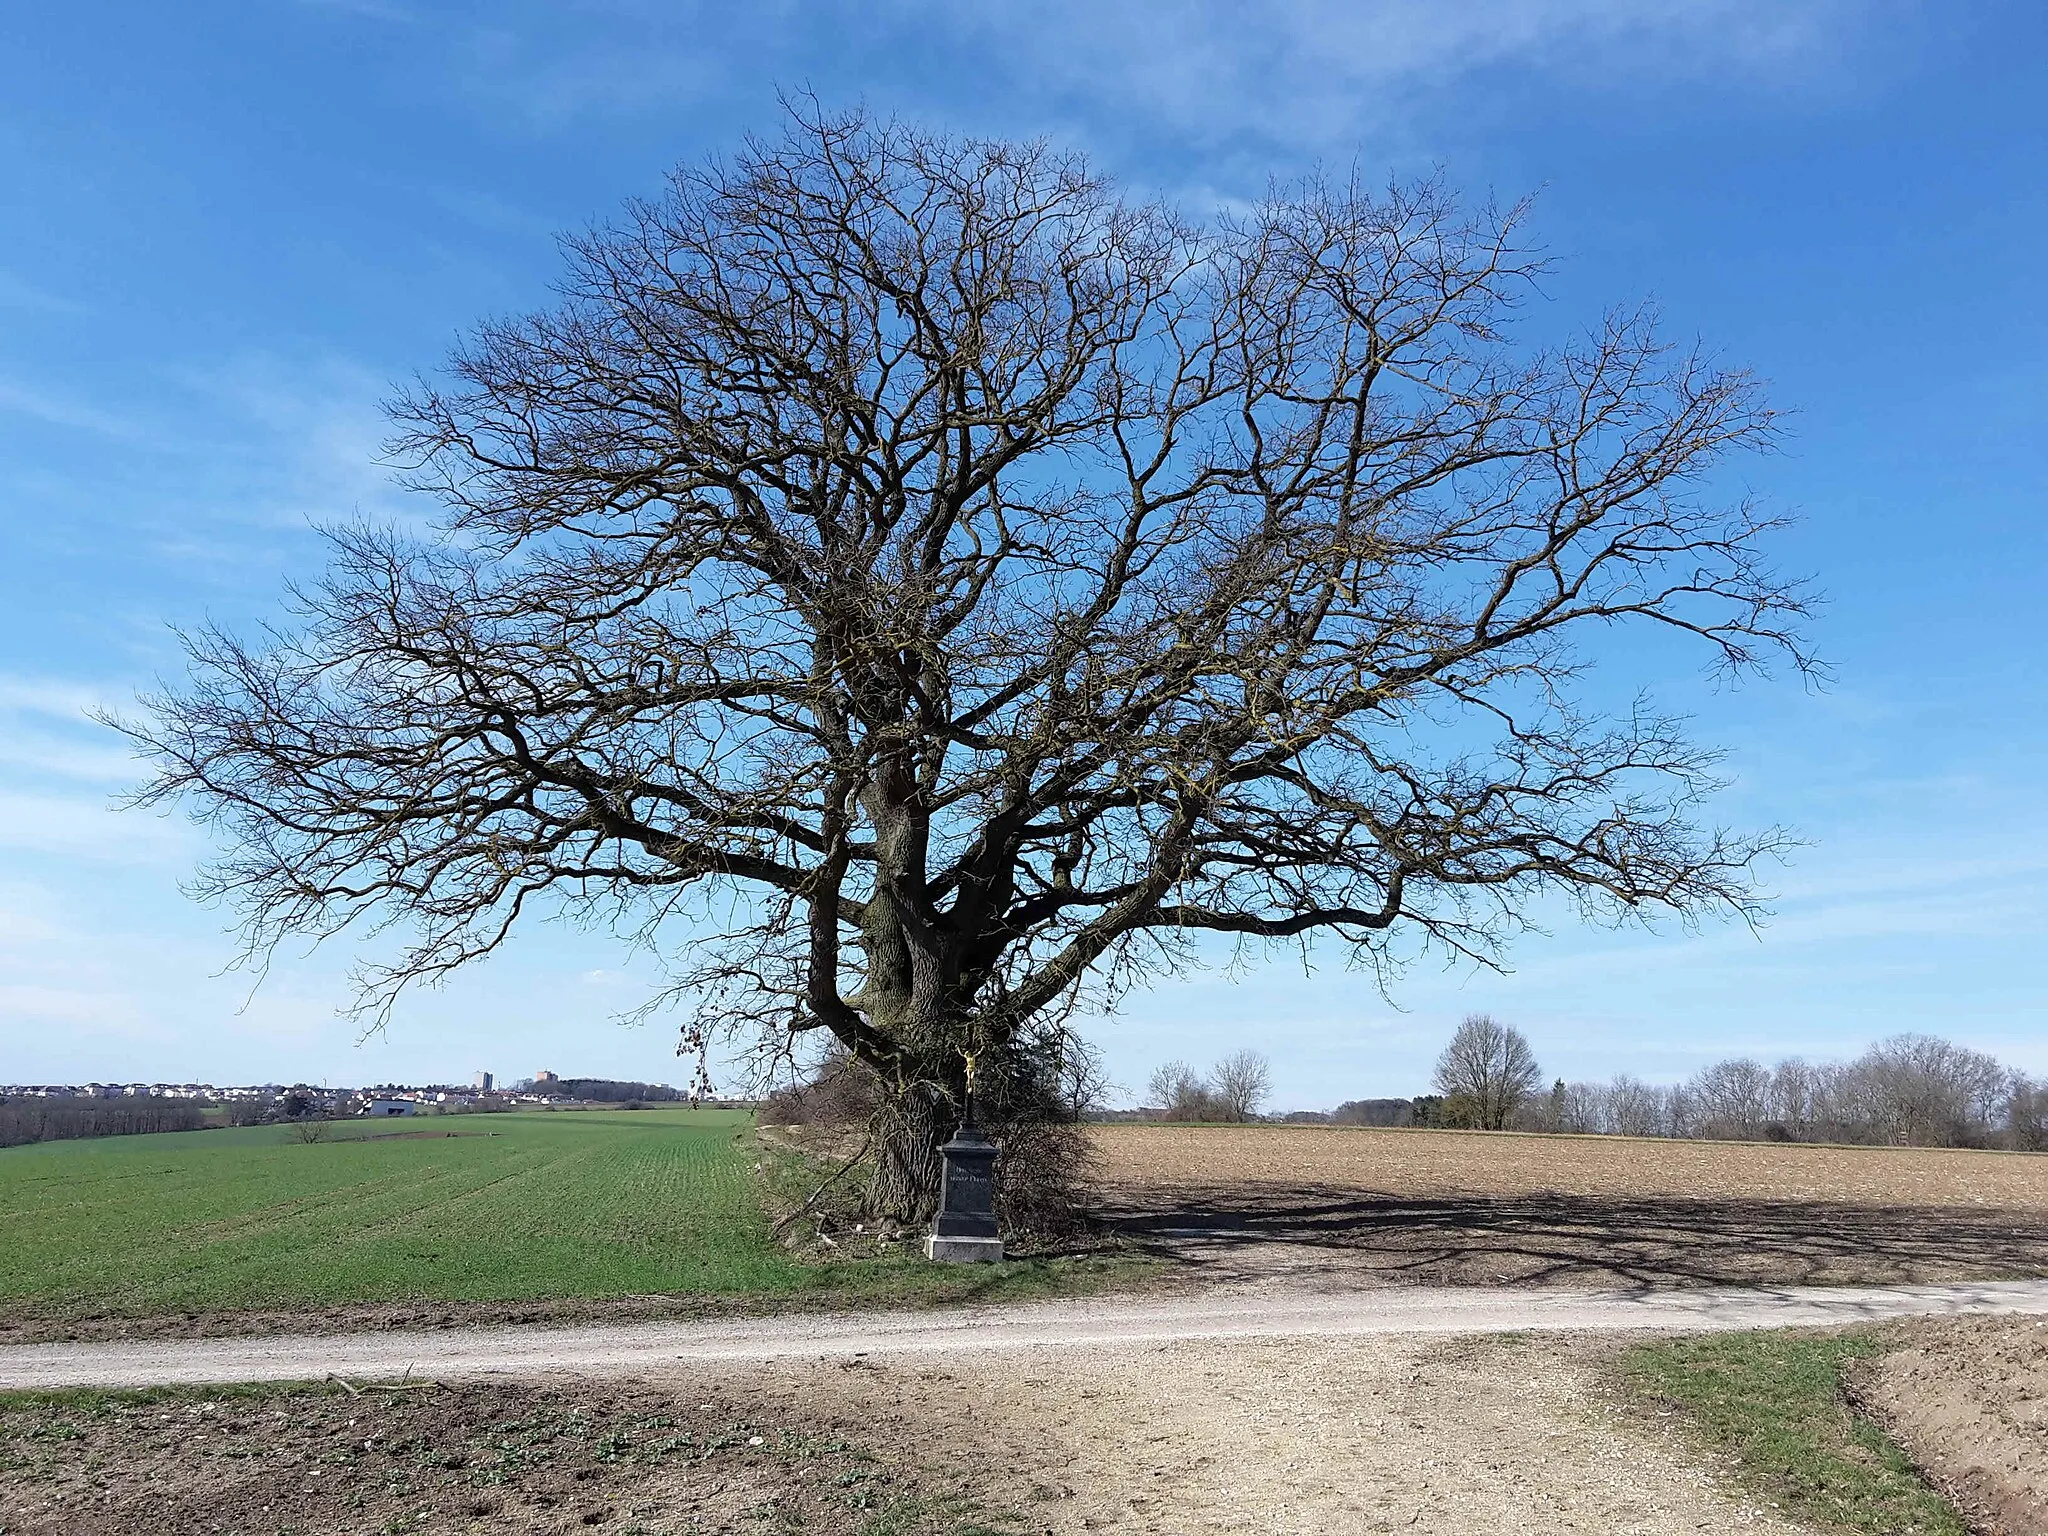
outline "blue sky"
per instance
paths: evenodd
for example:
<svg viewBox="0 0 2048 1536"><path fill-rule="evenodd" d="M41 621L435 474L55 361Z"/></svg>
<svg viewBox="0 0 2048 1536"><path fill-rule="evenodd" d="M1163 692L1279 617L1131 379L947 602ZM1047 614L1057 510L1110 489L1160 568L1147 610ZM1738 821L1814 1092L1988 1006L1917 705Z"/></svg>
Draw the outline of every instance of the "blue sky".
<svg viewBox="0 0 2048 1536"><path fill-rule="evenodd" d="M1559 925L1517 947L1512 975L1414 970L1385 998L1337 964L1196 975L1155 990L1094 1031L1129 1085L1169 1055L1201 1062L1247 1042L1273 1056L1283 1108L1418 1089L1455 1018L1483 1008L1521 1025L1553 1072L1671 1078L1731 1052L1841 1054L1898 1029L1932 1029L2048 1072L2041 934L2048 921L2042 602L2048 329L2037 271L2048 236L2048 134L2036 101L2048 61L2048 14L2036 5L1709 0L1540 0L975 4L411 3L103 3L19 8L0 39L0 851L0 1081L148 1078L395 1080L556 1071L673 1076L668 1031L613 1025L650 979L603 936L536 929L498 963L409 1005L371 1042L340 1016L347 952L284 956L252 997L220 917L178 894L205 844L185 823L107 809L135 769L82 712L176 670L169 625L273 616L284 580L317 569L316 521L419 516L378 468L379 400L478 318L545 302L557 232L600 218L673 165L774 127L778 85L978 133L1046 136L1084 148L1125 181L1205 212L1318 162L1412 175L1436 166L1471 192L1542 193L1535 228L1560 259L1542 324L1585 320L1611 302L1654 296L1671 328L1756 369L1796 417L1786 453L1744 466L1752 490L1804 519L1781 550L1831 595L1815 634L1836 675L1824 693L1783 681L1715 693L1688 667L1645 656L1642 678L1731 751L1725 820L1791 823L1810 843L1770 880L1780 897L1768 928L1618 934Z"/></svg>

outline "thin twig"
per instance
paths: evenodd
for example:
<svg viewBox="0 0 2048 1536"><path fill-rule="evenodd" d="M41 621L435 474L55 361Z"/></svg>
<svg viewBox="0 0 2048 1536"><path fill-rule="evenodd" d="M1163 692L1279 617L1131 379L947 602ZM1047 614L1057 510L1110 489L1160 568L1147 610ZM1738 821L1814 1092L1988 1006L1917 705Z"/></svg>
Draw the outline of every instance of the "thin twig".
<svg viewBox="0 0 2048 1536"><path fill-rule="evenodd" d="M353 1397L359 1397L368 1392L383 1392L392 1393L410 1390L440 1390L443 1384L436 1380L426 1379L415 1381L407 1379L394 1383L355 1383L335 1373L329 1373L324 1380L339 1384ZM410 1366L407 1373L409 1378Z"/></svg>
<svg viewBox="0 0 2048 1536"><path fill-rule="evenodd" d="M820 1196L866 1156L872 1147L871 1133L862 1143L856 1153L813 1190L800 1205L775 1222L770 1235L779 1237L784 1229L807 1212Z"/></svg>

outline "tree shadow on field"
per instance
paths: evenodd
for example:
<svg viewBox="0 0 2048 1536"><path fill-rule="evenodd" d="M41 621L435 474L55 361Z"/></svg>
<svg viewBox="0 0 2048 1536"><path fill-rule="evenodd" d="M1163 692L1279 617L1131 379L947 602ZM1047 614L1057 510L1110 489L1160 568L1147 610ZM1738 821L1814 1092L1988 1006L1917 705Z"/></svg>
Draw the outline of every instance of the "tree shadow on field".
<svg viewBox="0 0 2048 1536"><path fill-rule="evenodd" d="M1363 1283L1644 1286L1916 1283L2048 1276L2048 1219L2036 1213L1961 1207L1878 1207L1833 1203L1554 1195L1401 1198L1306 1186L1252 1190L1124 1192L1104 1216L1111 1229L1149 1253L1220 1274L1280 1270Z"/></svg>

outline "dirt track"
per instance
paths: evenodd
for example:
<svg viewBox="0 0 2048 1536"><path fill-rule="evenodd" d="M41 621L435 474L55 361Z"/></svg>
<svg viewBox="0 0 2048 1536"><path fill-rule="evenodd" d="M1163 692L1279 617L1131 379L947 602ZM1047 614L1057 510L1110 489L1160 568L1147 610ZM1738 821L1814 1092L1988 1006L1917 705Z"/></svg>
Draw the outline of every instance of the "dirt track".
<svg viewBox="0 0 2048 1536"><path fill-rule="evenodd" d="M454 1468L402 1483L407 1519L432 1502L447 1529L555 1536L629 1512L736 1536L766 1531L758 1478L707 1482L683 1463L638 1471L608 1462L502 1474L474 1461L534 1414L506 1408L506 1394L554 1393L595 1424L620 1394L683 1405L738 1394L749 1422L846 1426L851 1437L908 1460L906 1478L950 1482L980 1505L1022 1511L1032 1531L1172 1536L1217 1532L1310 1536L1409 1531L1421 1536L1800 1536L1801 1527L1726 1490L1682 1441L1610 1403L1599 1379L1603 1342L1624 1330L1741 1328L1966 1313L2048 1314L2048 1281L1902 1289L1753 1291L1295 1290L1269 1284L1171 1299L1070 1302L987 1311L396 1334L17 1346L0 1351L0 1386L136 1384L415 1374L455 1383L440 1422L452 1453L414 1433L389 1442L404 1464ZM189 1433L138 1424L137 1444L33 1440L27 1471L0 1476L0 1528L28 1533L255 1532L286 1502L307 1534L371 1532L396 1486L371 1451L335 1461L331 1427L293 1424L334 1411L303 1397L263 1409L264 1439L256 1456L232 1443L203 1456ZM784 1468L782 1501L824 1492ZM866 1515L835 1524L825 1508L811 1529L855 1531ZM219 1524L230 1504L260 1523ZM112 1438L120 1427L95 1420L88 1433Z"/></svg>
<svg viewBox="0 0 2048 1536"><path fill-rule="evenodd" d="M543 1536L593 1529L756 1536L802 1527L821 1536L855 1536L874 1520L868 1489L953 1490L995 1515L985 1527L1061 1536L1110 1531L1125 1536L1353 1536L1390 1531L1422 1536L1801 1536L1798 1528L1721 1490L1685 1446L1609 1402L1599 1381L1601 1340L1555 1335L1478 1338L1231 1339L1129 1344L1083 1350L1005 1351L724 1365L684 1364L615 1383L561 1376L545 1386L504 1381L386 1397L270 1397L210 1404L145 1404L70 1421L0 1413L0 1527L23 1536L274 1536L283 1517L300 1536L361 1536L398 1529ZM940 1536L953 1520L889 1524L905 1536ZM875 1453L865 1464L834 1453L848 1442ZM679 1430L695 1445L667 1452Z"/></svg>
<svg viewBox="0 0 2048 1536"><path fill-rule="evenodd" d="M1198 1340L1453 1335L1531 1331L1703 1330L1846 1324L1902 1317L1972 1314L2048 1314L2048 1281L1915 1287L1773 1290L1545 1291L1476 1288L1307 1291L1268 1286L1166 1299L1062 1302L979 1310L772 1318L712 1324L649 1323L583 1327L23 1345L0 1349L0 1388L151 1385L311 1379L333 1374L378 1378L410 1372L447 1380L521 1376L632 1374L674 1365L890 1356L938 1359L970 1355L1154 1345Z"/></svg>

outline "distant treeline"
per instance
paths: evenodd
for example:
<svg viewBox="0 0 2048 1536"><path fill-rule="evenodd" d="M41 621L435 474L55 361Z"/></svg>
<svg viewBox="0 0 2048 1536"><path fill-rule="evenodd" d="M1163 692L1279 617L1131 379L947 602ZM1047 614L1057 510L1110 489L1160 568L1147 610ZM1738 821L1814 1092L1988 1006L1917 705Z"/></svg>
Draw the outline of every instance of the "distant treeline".
<svg viewBox="0 0 2048 1536"><path fill-rule="evenodd" d="M1794 1057L1769 1065L1748 1057L1722 1061L1677 1084L1651 1084L1624 1074L1605 1082L1555 1080L1549 1088L1516 1086L1505 1127L1524 1131L1654 1137L1909 1145L2048 1151L2048 1082L2037 1081L1987 1055L1936 1037L1909 1033L1882 1041L1852 1060L1814 1063ZM1289 1122L1401 1127L1459 1127L1475 1123L1460 1116L1456 1096L1429 1095L1411 1099L1371 1099L1348 1102L1331 1112L1297 1112L1282 1117Z"/></svg>
<svg viewBox="0 0 2048 1536"><path fill-rule="evenodd" d="M1283 1117L1288 1121L1383 1127L1431 1126L1441 1123L1441 1100L1432 1095L1414 1099L1388 1098L1348 1101L1329 1113L1299 1112Z"/></svg>
<svg viewBox="0 0 2048 1536"><path fill-rule="evenodd" d="M671 1102L687 1096L669 1085L599 1079L561 1078L540 1086L544 1091L576 1099L603 1102Z"/></svg>
<svg viewBox="0 0 2048 1536"><path fill-rule="evenodd" d="M1631 1135L2048 1150L2048 1087L1978 1051L1924 1034L1888 1038L1851 1061L1813 1063L1792 1057L1768 1066L1749 1057L1723 1061L1676 1085L1651 1085L1623 1075L1606 1083L1560 1082L1525 1104L1518 1119L1543 1129Z"/></svg>
<svg viewBox="0 0 2048 1536"><path fill-rule="evenodd" d="M193 1101L150 1097L136 1097L111 1100L51 1098L18 1099L0 1102L0 1148L46 1141L200 1129L206 1124L204 1109Z"/></svg>

